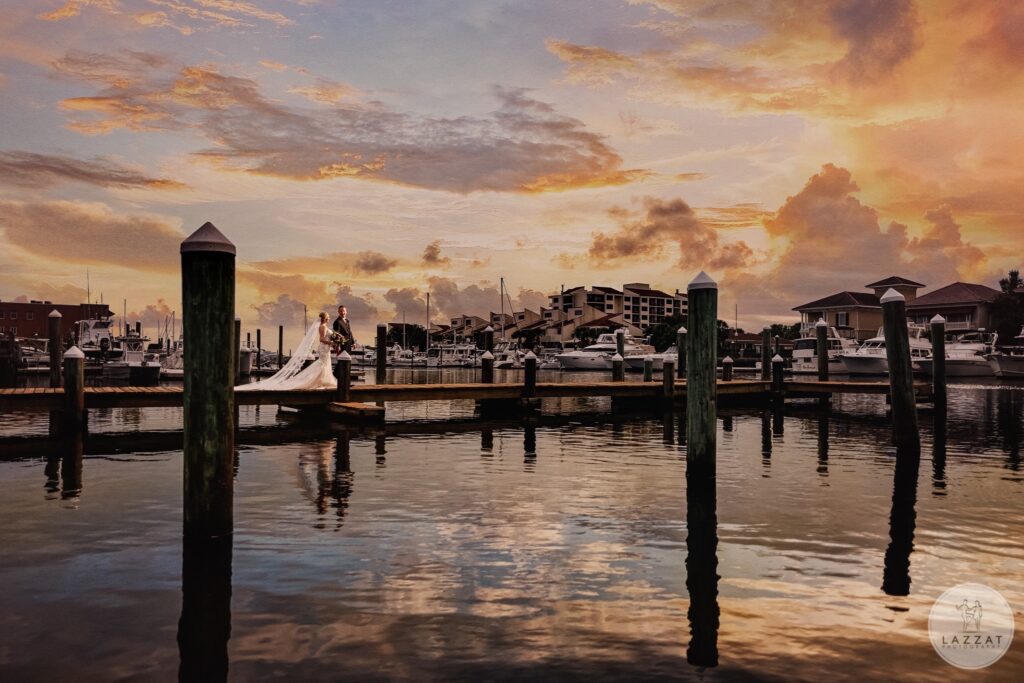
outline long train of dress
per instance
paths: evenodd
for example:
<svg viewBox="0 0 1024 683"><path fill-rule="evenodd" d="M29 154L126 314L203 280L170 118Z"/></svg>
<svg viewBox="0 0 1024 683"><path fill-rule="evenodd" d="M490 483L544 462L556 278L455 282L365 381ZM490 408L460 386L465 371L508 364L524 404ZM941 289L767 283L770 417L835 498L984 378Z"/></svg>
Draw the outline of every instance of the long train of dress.
<svg viewBox="0 0 1024 683"><path fill-rule="evenodd" d="M270 390L300 390L336 388L337 384L333 374L330 351L330 345L320 342L317 349L318 359L307 367L303 368L314 342L319 342L319 323L315 323L309 329L288 363L272 376L257 382L237 386L235 391Z"/></svg>

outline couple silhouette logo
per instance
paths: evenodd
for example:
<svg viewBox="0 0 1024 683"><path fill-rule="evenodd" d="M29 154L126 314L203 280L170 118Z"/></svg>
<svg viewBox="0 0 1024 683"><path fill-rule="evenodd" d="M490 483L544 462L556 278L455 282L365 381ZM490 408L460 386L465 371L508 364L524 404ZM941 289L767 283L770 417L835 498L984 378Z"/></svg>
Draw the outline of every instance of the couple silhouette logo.
<svg viewBox="0 0 1024 683"><path fill-rule="evenodd" d="M976 600L970 605L965 597L956 607L963 621L963 630L965 633L970 632L981 632L982 607L980 601Z"/></svg>

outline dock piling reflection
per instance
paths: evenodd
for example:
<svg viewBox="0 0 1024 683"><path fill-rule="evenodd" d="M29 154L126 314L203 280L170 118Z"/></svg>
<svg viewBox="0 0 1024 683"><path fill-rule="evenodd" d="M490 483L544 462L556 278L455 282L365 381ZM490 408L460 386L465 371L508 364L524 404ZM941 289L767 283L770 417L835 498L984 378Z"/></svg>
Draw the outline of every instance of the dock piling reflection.
<svg viewBox="0 0 1024 683"><path fill-rule="evenodd" d="M885 554L882 590L889 596L909 596L911 582L910 571L910 556L912 552L916 522L916 498L920 456L918 450L912 448L909 453L897 452L894 476L892 502L890 521L890 543Z"/></svg>
<svg viewBox="0 0 1024 683"><path fill-rule="evenodd" d="M180 658L178 677L179 681L226 681L228 672L228 643L231 631L231 583L233 540L231 534L217 538L186 538L183 543L182 594L182 610L178 626L177 638Z"/></svg>

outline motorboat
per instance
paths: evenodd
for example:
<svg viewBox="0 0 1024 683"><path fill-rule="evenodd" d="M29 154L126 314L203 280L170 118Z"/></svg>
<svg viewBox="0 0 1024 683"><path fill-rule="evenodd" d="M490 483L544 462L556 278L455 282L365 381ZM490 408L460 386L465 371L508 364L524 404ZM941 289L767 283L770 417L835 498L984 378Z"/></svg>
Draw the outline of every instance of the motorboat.
<svg viewBox="0 0 1024 683"><path fill-rule="evenodd" d="M792 356L792 373L797 374L817 374L818 370L817 345L817 336L805 336L795 339ZM848 371L841 356L846 353L852 353L858 348L855 340L841 337L835 327L829 327L827 337L828 369L830 374L842 374Z"/></svg>
<svg viewBox="0 0 1024 683"><path fill-rule="evenodd" d="M74 334L77 346L84 352L87 361L104 362L120 359L123 349L113 334L113 321L106 319L88 319L75 322Z"/></svg>
<svg viewBox="0 0 1024 683"><path fill-rule="evenodd" d="M493 352L495 369L519 369L523 367L526 353L520 348L516 342L502 341L495 345Z"/></svg>
<svg viewBox="0 0 1024 683"><path fill-rule="evenodd" d="M474 343L459 343L449 344L432 345L426 354L426 367L473 367L478 361L478 349Z"/></svg>
<svg viewBox="0 0 1024 683"><path fill-rule="evenodd" d="M883 375L888 374L888 363L886 349L886 341L881 327L876 336L865 341L855 350L847 352L842 352L838 355L842 360L845 373L853 375ZM915 371L921 371L919 361L931 358L931 343L922 336L924 326L908 325L910 351L912 366Z"/></svg>
<svg viewBox="0 0 1024 683"><path fill-rule="evenodd" d="M946 345L946 377L991 377L995 373L987 357L994 352L995 335L982 331L961 334ZM933 358L919 359L918 364L923 372L929 375L933 374Z"/></svg>
<svg viewBox="0 0 1024 683"><path fill-rule="evenodd" d="M562 368L568 370L607 370L611 368L612 357L617 354L617 348L616 333L604 333L599 335L596 343L588 346L583 349L559 354L557 358ZM653 353L654 349L650 345L636 342L628 333L624 340L624 356Z"/></svg>
<svg viewBox="0 0 1024 683"><path fill-rule="evenodd" d="M158 384L160 379L162 366L158 354L146 351L149 339L129 330L128 334L118 338L122 351L119 360L109 361L102 365L102 376L105 381L112 381L126 382L132 386L153 386Z"/></svg>
<svg viewBox="0 0 1024 683"><path fill-rule="evenodd" d="M995 376L999 378L1024 378L1024 326L1021 331L1015 338L1017 345L1004 347L987 355L987 360Z"/></svg>
<svg viewBox="0 0 1024 683"><path fill-rule="evenodd" d="M678 354L676 345L672 345L662 353L632 354L628 354L624 357L624 361L626 370L640 372L644 371L645 365L647 360L652 360L652 371L659 372L663 371L665 361L669 361L673 363L678 363Z"/></svg>

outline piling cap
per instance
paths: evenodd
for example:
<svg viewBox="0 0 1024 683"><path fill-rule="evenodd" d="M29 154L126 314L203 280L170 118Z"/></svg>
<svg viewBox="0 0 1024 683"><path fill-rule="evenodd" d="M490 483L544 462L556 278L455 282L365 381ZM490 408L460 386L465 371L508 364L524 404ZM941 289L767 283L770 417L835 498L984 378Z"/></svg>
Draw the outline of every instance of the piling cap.
<svg viewBox="0 0 1024 683"><path fill-rule="evenodd" d="M480 357L484 360L492 360L494 359L494 355L489 351L485 351L483 355Z"/></svg>
<svg viewBox="0 0 1024 683"><path fill-rule="evenodd" d="M70 359L84 359L85 355L81 349L77 346L73 346L64 353L64 359L72 358Z"/></svg>
<svg viewBox="0 0 1024 683"><path fill-rule="evenodd" d="M612 358L613 363L614 362L622 362L623 358L620 354L616 353Z"/></svg>
<svg viewBox="0 0 1024 683"><path fill-rule="evenodd" d="M704 289L717 289L717 283L713 280L702 270L688 285L688 291Z"/></svg>
<svg viewBox="0 0 1024 683"><path fill-rule="evenodd" d="M726 364L732 364L735 362L734 361L730 356L726 356L721 363Z"/></svg>
<svg viewBox="0 0 1024 683"><path fill-rule="evenodd" d="M210 222L206 222L198 229L181 243L180 253L197 252L216 252L236 255L235 245L229 240Z"/></svg>
<svg viewBox="0 0 1024 683"><path fill-rule="evenodd" d="M618 335L625 335L626 331L624 328L618 328L615 333Z"/></svg>
<svg viewBox="0 0 1024 683"><path fill-rule="evenodd" d="M482 331L485 333L492 333L494 332L494 328L490 325L489 325Z"/></svg>
<svg viewBox="0 0 1024 683"><path fill-rule="evenodd" d="M905 301L905 297L894 289L890 288L883 295L880 299L880 302L883 304L892 302L896 302Z"/></svg>
<svg viewBox="0 0 1024 683"><path fill-rule="evenodd" d="M537 356L532 352L534 351L529 351L525 356L526 361L527 360L536 360Z"/></svg>
<svg viewBox="0 0 1024 683"><path fill-rule="evenodd" d="M771 360L772 363L782 363L785 361L784 360L780 355L776 354Z"/></svg>
<svg viewBox="0 0 1024 683"><path fill-rule="evenodd" d="M687 330L686 327L682 326L680 326L677 331L677 333L687 334Z"/></svg>
<svg viewBox="0 0 1024 683"><path fill-rule="evenodd" d="M827 323L824 319L820 318L819 319L814 326L819 327L827 327Z"/></svg>
<svg viewBox="0 0 1024 683"><path fill-rule="evenodd" d="M352 359L351 358L350 354L346 351L342 351L338 356L338 360L344 360L349 361Z"/></svg>
<svg viewBox="0 0 1024 683"><path fill-rule="evenodd" d="M378 322L377 324L377 328L385 327L385 328L387 327L386 323L382 322Z"/></svg>
<svg viewBox="0 0 1024 683"><path fill-rule="evenodd" d="M61 318L62 314L57 310L55 309L49 314L48 318Z"/></svg>
<svg viewBox="0 0 1024 683"><path fill-rule="evenodd" d="M930 321L930 323L935 324L945 324L946 322L945 318L938 314L936 314Z"/></svg>

